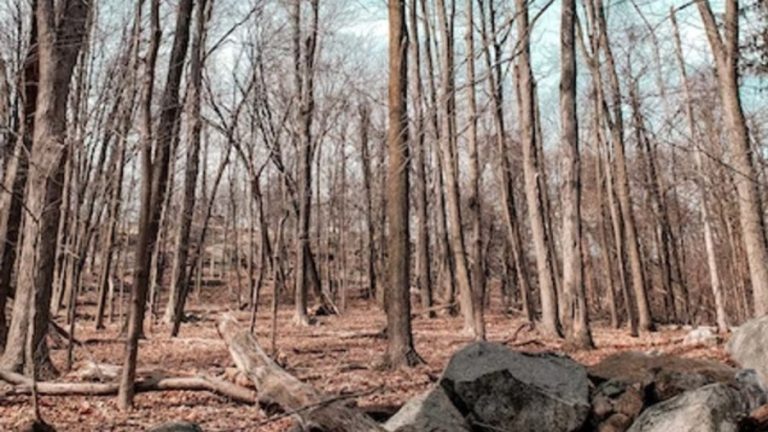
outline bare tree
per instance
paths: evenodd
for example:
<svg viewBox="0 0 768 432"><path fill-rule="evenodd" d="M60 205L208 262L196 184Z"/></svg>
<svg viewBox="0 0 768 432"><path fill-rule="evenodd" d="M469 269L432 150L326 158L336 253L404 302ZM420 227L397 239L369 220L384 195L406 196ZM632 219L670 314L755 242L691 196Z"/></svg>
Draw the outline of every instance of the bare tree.
<svg viewBox="0 0 768 432"><path fill-rule="evenodd" d="M26 220L23 230L13 314L5 352L1 362L3 368L17 371L25 368L28 373L41 372L53 373L45 340L48 328L55 255L60 212L59 203L62 197L64 172L68 157L66 117L72 74L82 46L91 5L87 1L59 3L49 0L38 0L35 6L38 45L37 58L39 74L31 152L29 159L28 182L25 197ZM31 347L31 351L25 356L25 347Z"/></svg>
<svg viewBox="0 0 768 432"><path fill-rule="evenodd" d="M516 0L518 38L521 46L516 67L518 76L517 89L520 113L521 142L523 153L523 164L525 184L525 192L528 205L528 213L534 245L539 286L542 305L541 329L550 336L560 336L561 332L558 314L558 301L554 283L553 267L547 245L546 226L542 205L541 183L541 172L543 168L538 164L535 128L534 84L530 61L530 52L528 6L526 0Z"/></svg>
<svg viewBox="0 0 768 432"><path fill-rule="evenodd" d="M150 282L150 271L151 261L158 235L160 220L168 182L173 137L172 133L180 115L179 91L189 37L189 29L193 6L193 0L181 0L178 6L174 41L170 58L164 93L160 102L160 112L155 139L156 144L154 159L152 155L151 108L155 62L160 38L159 7L159 0L151 0L150 28L151 34L146 73L142 91L141 124L142 183L139 228L135 254L134 283L132 290L126 349L118 397L118 404L121 409L129 409L133 403L136 362L138 354L138 339L142 335L147 295Z"/></svg>
<svg viewBox="0 0 768 432"><path fill-rule="evenodd" d="M407 53L408 39L406 31L405 0L390 0L388 4L389 22L389 67L387 144L388 152L387 188L388 256L388 292L386 296L387 330L388 343L384 363L390 367L413 366L421 361L414 348L411 326L410 287L410 261L409 184L409 161L407 99L407 82L408 66Z"/></svg>
<svg viewBox="0 0 768 432"><path fill-rule="evenodd" d="M576 8L575 0L564 0L561 5L561 55L560 112L561 142L564 152L562 171L564 182L562 203L563 207L563 232L562 236L563 252L563 290L566 313L566 338L571 344L583 348L590 348L594 346L590 332L583 269L581 215L581 170L578 134L578 121L576 111L576 84L575 23Z"/></svg>
<svg viewBox="0 0 768 432"><path fill-rule="evenodd" d="M758 179L753 160L753 151L749 141L749 135L740 99L738 80L739 42L739 0L726 0L722 34L719 29L708 0L695 0L702 19L715 61L725 121L729 136L733 155L733 166L736 172L734 178L738 195L739 220L742 228L742 236L747 258L754 299L755 316L762 316L768 313L768 247L766 243L764 222L762 216L763 210L757 183Z"/></svg>

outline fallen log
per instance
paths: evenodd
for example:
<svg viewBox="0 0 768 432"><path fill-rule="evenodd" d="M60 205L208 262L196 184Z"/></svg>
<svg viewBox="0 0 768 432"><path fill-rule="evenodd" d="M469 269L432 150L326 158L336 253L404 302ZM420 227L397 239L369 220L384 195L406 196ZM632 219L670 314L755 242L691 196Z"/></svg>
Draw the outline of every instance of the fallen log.
<svg viewBox="0 0 768 432"><path fill-rule="evenodd" d="M304 430L317 430L331 432L383 432L384 428L363 412L348 405L342 397L326 395L312 386L301 381L286 371L270 358L260 346L252 334L245 329L241 329L236 319L230 314L224 314L218 326L219 333L228 346L231 355L239 370L248 376L257 389L259 404L268 407L279 407L283 412L292 414Z"/></svg>
<svg viewBox="0 0 768 432"><path fill-rule="evenodd" d="M257 399L250 390L216 378L204 375L190 377L152 377L135 381L135 393L176 390L181 391L208 391L238 402L255 404ZM37 395L62 396L104 396L117 395L119 388L119 382L109 383L49 382L44 381L39 381L34 384ZM0 369L0 379L14 386L8 391L8 395L32 394L32 379L16 373Z"/></svg>

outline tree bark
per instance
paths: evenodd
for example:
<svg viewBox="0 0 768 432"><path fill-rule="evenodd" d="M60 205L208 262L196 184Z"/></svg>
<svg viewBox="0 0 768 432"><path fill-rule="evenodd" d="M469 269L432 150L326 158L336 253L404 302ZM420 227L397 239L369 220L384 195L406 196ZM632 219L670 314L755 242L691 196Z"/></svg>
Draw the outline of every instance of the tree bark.
<svg viewBox="0 0 768 432"><path fill-rule="evenodd" d="M411 263L410 248L409 199L409 165L407 90L408 63L407 56L408 38L406 33L405 0L389 0L388 6L389 22L389 66L387 143L388 155L387 180L387 228L388 292L386 296L387 332L388 342L384 362L388 367L413 366L420 360L414 349L411 326L410 281L410 267Z"/></svg>
<svg viewBox="0 0 768 432"><path fill-rule="evenodd" d="M518 38L522 46L520 50L517 64L518 76L517 88L520 112L521 137L526 198L528 203L528 213L536 256L537 270L542 306L541 324L543 332L550 336L559 337L561 333L558 311L558 301L555 289L552 263L547 245L546 224L543 214L540 178L543 167L538 166L536 158L535 113L533 89L533 76L530 63L530 53L528 7L526 0L516 0L516 7L518 15Z"/></svg>
<svg viewBox="0 0 768 432"><path fill-rule="evenodd" d="M47 334L56 247L55 243L59 224L64 172L68 154L66 143L66 113L72 74L83 42L90 6L89 2L70 2L57 14L52 0L39 0L35 10L38 33L38 54L39 76L35 116L25 204L27 213L22 235L22 240L13 313L6 351L0 363L1 368L19 372L24 366L27 372L52 372L45 338ZM28 346L34 347L33 358L25 357L24 349ZM68 44L59 44L59 40L68 40Z"/></svg>
<svg viewBox="0 0 768 432"><path fill-rule="evenodd" d="M340 398L329 397L313 387L301 381L283 369L267 355L252 335L246 330L241 330L232 315L225 315L219 322L218 329L219 333L228 346L231 355L239 370L247 375L257 389L259 402L263 406L277 406L287 414L291 414L297 419L303 430L318 430L340 432L384 432L383 428L361 411L348 405Z"/></svg>
<svg viewBox="0 0 768 432"><path fill-rule="evenodd" d="M464 319L464 333L478 339L484 339L484 329L479 326L475 317L476 311L472 283L470 276L462 224L461 201L458 180L458 157L456 148L454 55L452 42L453 34L453 18L455 14L453 0L450 0L450 11L446 10L445 0L437 0L438 18L439 27L443 38L441 61L442 65L441 104L444 108L442 121L441 152L445 178L445 190L447 211L449 226L449 239L453 255L460 308Z"/></svg>
<svg viewBox="0 0 768 432"><path fill-rule="evenodd" d="M196 8L195 27L195 34L191 47L189 89L187 95L189 113L188 117L189 121L186 151L187 156L185 172L181 218L177 232L169 295L163 320L167 323L173 323L178 312L179 298L180 291L188 289L187 265L190 242L190 231L195 212L195 197L200 160L200 150L202 123L201 112L202 74L204 66L203 52L205 48L206 24L210 16L207 0L198 0Z"/></svg>
<svg viewBox="0 0 768 432"><path fill-rule="evenodd" d="M175 33L164 94L160 103L161 109L157 132L155 157L152 159L151 104L153 88L154 68L160 36L159 11L158 0L151 0L151 28L150 51L143 91L142 122L142 185L138 235L135 255L134 282L131 294L131 301L126 349L118 401L118 406L122 409L129 409L133 404L135 372L138 353L138 339L142 334L150 272L151 259L157 239L163 202L166 194L174 126L178 120L180 112L179 101L179 89L186 56L193 2L192 0L181 0L178 6Z"/></svg>
<svg viewBox="0 0 768 432"><path fill-rule="evenodd" d="M584 278L582 250L581 205L581 172L576 104L577 77L575 47L575 21L576 9L575 0L564 0L561 4L561 54L560 111L561 143L564 153L562 167L562 175L564 183L562 203L563 221L562 243L563 255L563 289L567 323L566 338L569 343L580 348L594 348L589 324Z"/></svg>
<svg viewBox="0 0 768 432"><path fill-rule="evenodd" d="M762 204L758 188L758 176L754 165L747 127L740 99L738 79L739 41L739 5L737 0L726 0L722 36L707 0L695 0L702 19L715 61L726 126L729 134L735 172L734 179L738 196L739 218L753 292L755 317L768 314L768 247L766 243Z"/></svg>

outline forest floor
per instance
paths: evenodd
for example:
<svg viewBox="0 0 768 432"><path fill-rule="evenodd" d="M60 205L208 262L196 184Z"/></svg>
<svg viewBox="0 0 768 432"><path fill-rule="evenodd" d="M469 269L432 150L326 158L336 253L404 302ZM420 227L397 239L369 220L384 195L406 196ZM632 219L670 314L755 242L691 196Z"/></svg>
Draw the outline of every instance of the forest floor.
<svg viewBox="0 0 768 432"><path fill-rule="evenodd" d="M461 336L462 319L442 314L432 320L420 315L412 321L416 348L427 364L408 370L382 371L374 367L384 352L386 340L371 336L385 327L385 315L373 302L355 301L342 316L318 316L315 326L299 327L292 324L292 307L284 304L278 312L278 360L292 374L328 393L358 395L355 399L360 406L392 410L425 389L438 378L451 355L471 340ZM205 431L284 431L292 422L286 418L264 424L266 417L257 407L237 403L204 391L167 391L137 394L135 409L129 412L118 411L114 397L73 397L41 396L40 406L44 419L61 431L139 431L153 425L170 421L190 421L200 424ZM179 338L169 338L167 326L156 324L147 330L147 339L141 342L138 367L164 369L171 375L220 374L234 364L216 329L217 320L229 309L203 297L199 303L192 298L187 312L197 319L183 325ZM708 347L688 347L681 345L685 330L665 328L655 333L631 339L627 331L610 329L598 322L593 328L596 350L567 352L574 360L590 365L615 352L632 350L665 352L690 357L707 358L728 361L722 346ZM95 332L92 321L93 305L86 301L75 336L86 343L87 350L76 348L75 368L89 360L112 364L121 364L123 353L118 324L109 324L106 330ZM488 340L507 344L515 349L527 351L564 350L560 342L541 338L535 331L530 331L521 318L501 313L500 307L492 307L486 314ZM29 396L0 397L0 431L13 431L33 414ZM268 350L270 321L268 308L263 307L257 321L257 338ZM52 350L53 363L63 370L66 357L66 348ZM247 326L249 312L237 312L236 316ZM59 380L72 381L78 379L65 373Z"/></svg>

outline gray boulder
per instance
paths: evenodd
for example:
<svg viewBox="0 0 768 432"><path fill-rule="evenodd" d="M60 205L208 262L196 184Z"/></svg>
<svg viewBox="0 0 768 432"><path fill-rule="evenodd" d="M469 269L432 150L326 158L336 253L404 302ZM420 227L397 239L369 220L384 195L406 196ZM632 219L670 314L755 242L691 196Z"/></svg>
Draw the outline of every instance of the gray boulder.
<svg viewBox="0 0 768 432"><path fill-rule="evenodd" d="M438 386L411 399L392 417L383 425L387 431L398 432L415 431L424 432L472 432L471 426L453 404L441 387Z"/></svg>
<svg viewBox="0 0 768 432"><path fill-rule="evenodd" d="M530 431L540 431L563 432L579 430L585 422L590 411L589 394L589 383L585 368L567 357L549 353L543 354L527 354L513 351L502 345L483 342L479 342L468 345L452 357L438 384L453 404L472 426L484 430L519 432Z"/></svg>
<svg viewBox="0 0 768 432"><path fill-rule="evenodd" d="M654 405L645 410L629 428L629 432L737 432L739 420L747 414L747 405L740 392L727 385L720 383L716 383L683 393L673 398Z"/></svg>
<svg viewBox="0 0 768 432"><path fill-rule="evenodd" d="M734 360L739 363L742 367L755 370L760 378L764 389L768 384L768 315L749 321L734 329L733 333L727 346L727 350Z"/></svg>

